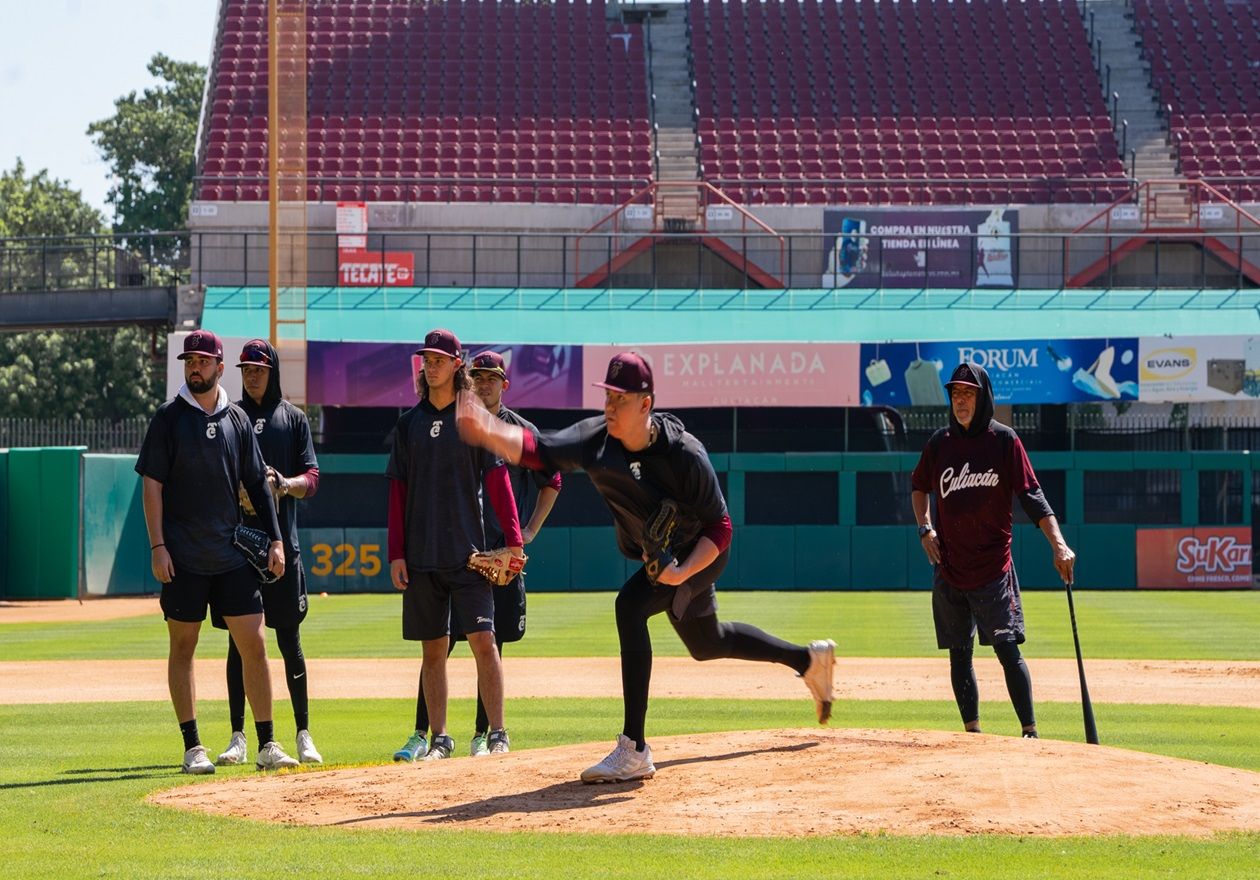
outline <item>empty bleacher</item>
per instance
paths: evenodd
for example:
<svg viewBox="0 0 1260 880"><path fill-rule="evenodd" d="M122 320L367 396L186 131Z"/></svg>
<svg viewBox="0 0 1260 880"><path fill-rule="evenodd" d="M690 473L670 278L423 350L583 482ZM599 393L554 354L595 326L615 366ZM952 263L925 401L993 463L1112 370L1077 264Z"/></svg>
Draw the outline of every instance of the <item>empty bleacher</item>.
<svg viewBox="0 0 1260 880"><path fill-rule="evenodd" d="M691 0L689 16L703 176L747 202L764 204L1066 202L1107 201L1127 190L1123 166L1076 4L1067 0L940 2L702 2Z"/></svg>
<svg viewBox="0 0 1260 880"><path fill-rule="evenodd" d="M1253 182L1260 174L1260 151L1255 140L1260 131L1260 4L1235 0L1134 0L1137 30L1142 40L1143 56L1151 66L1153 84L1168 115L1169 131L1178 148L1180 169L1186 177L1204 179L1237 201L1260 200L1260 187Z"/></svg>
<svg viewBox="0 0 1260 880"><path fill-rule="evenodd" d="M606 22L602 2L497 3L493 2L418 3L405 0L335 0L308 4L308 196L309 200L575 202L611 204L648 180L652 168L644 41L640 26ZM203 135L198 197L203 200L253 201L267 198L267 0L224 0Z"/></svg>

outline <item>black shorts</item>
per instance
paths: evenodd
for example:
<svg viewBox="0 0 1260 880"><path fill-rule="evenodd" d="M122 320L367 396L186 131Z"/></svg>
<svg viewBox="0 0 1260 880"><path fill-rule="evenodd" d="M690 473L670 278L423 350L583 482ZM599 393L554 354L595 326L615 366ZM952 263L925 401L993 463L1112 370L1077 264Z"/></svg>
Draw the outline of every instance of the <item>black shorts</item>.
<svg viewBox="0 0 1260 880"><path fill-rule="evenodd" d="M221 617L242 616L261 613L264 607L257 572L246 563L239 568L211 576L177 571L173 580L162 586L160 604L165 618L182 622L203 622L208 608Z"/></svg>
<svg viewBox="0 0 1260 880"><path fill-rule="evenodd" d="M524 636L526 625L526 595L524 577L523 573L503 587L492 587L492 594L494 605L494 630L497 642L504 643L519 641ZM466 640L465 632L458 613L452 612L450 637L453 641Z"/></svg>
<svg viewBox="0 0 1260 880"><path fill-rule="evenodd" d="M993 582L972 590L960 590L948 584L937 573L933 588L933 611L938 649L962 648L971 644L974 635L978 630L980 644L985 645L1006 642L1021 644L1025 641L1024 619L1017 575L1013 565L1009 570Z"/></svg>
<svg viewBox="0 0 1260 880"><path fill-rule="evenodd" d="M437 571L418 571L408 567L409 584L403 595L403 639L413 641L428 641L449 636L451 628L452 610L461 622L465 633L486 631L494 632L495 601L492 592L494 587L482 576L465 568Z"/></svg>
<svg viewBox="0 0 1260 880"><path fill-rule="evenodd" d="M265 623L267 627L274 629L295 629L305 620L309 605L304 572L300 555L286 562L285 576L272 583L260 583ZM211 609L211 621L213 626L220 629L227 629L222 615Z"/></svg>

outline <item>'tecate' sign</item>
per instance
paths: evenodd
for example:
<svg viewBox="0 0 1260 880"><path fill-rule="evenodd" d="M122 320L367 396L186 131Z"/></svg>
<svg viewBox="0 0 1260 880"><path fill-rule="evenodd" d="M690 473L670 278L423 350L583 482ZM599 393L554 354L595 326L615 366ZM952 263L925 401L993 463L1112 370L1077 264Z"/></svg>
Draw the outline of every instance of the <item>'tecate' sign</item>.
<svg viewBox="0 0 1260 880"><path fill-rule="evenodd" d="M414 286L414 255L407 252L388 252L348 251L339 251L339 284L344 287Z"/></svg>

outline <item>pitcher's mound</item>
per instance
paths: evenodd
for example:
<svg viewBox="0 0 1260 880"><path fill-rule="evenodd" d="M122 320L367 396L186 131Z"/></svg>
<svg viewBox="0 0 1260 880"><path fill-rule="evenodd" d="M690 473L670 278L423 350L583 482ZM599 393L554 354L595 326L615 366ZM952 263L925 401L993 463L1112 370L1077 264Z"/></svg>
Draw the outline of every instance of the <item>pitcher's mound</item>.
<svg viewBox="0 0 1260 880"><path fill-rule="evenodd" d="M305 773L248 776L164 790L150 797L157 804L272 822L364 828L427 828L523 831L758 836L798 836L884 832L893 834L1132 835L1205 835L1224 830L1260 830L1260 774L1126 750L1054 741L930 731L824 729L734 732L653 739L656 778L631 784L585 785L576 779L581 770L603 758L611 744L599 743L515 752L510 755Z"/></svg>

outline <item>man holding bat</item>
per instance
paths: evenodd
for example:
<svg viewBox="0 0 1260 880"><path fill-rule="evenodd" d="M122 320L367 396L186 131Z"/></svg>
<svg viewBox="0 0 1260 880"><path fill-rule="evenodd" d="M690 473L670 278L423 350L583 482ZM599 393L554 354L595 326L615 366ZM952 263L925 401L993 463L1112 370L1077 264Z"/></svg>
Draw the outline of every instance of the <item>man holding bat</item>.
<svg viewBox="0 0 1260 880"><path fill-rule="evenodd" d="M1031 679L1018 645L1026 640L1018 580L1012 558L1012 495L1018 498L1030 520L1037 524L1051 545L1056 569L1067 585L1072 581L1075 555L1066 542L1015 430L994 420L994 401L990 379L983 367L965 363L956 368L946 386L950 399L950 425L931 436L912 475L912 502L922 546L934 568L933 609L938 647L950 651L951 683L966 731L980 732L979 699L973 664L973 637L978 628L981 645L992 645L1003 667L1008 691L1026 738L1038 738L1033 706ZM940 533L933 525L928 496L936 494Z"/></svg>

